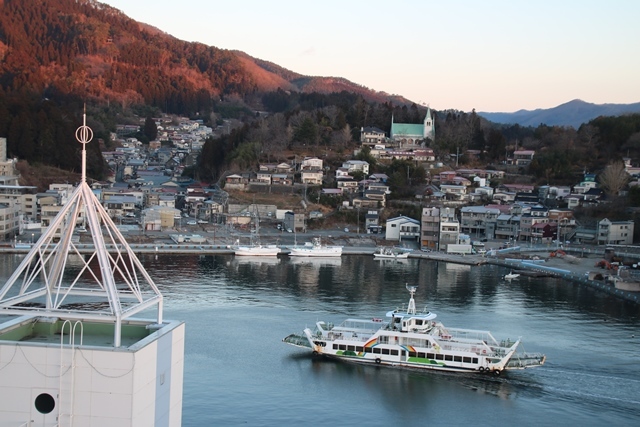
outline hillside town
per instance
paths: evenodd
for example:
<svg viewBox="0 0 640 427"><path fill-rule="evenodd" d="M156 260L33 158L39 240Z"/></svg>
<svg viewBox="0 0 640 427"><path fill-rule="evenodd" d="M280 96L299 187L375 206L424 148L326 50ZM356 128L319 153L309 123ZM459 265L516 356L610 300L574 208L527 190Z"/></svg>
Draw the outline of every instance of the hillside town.
<svg viewBox="0 0 640 427"><path fill-rule="evenodd" d="M256 221L270 221L283 231L302 233L309 231L309 222L330 215L330 211L320 209L308 196L313 188L318 198L338 198L337 210L358 212L357 233L371 234L390 242L414 242L417 247L429 251L455 252L463 245L474 246L488 240L500 240L506 245L552 243L608 244L627 245L633 244L634 222L604 219L587 224L580 224L573 216L574 208L606 203L595 173L584 173L582 181L572 186L520 184L503 184L505 175L524 170L536 155L534 150L513 150L500 170L457 168L457 156L446 164L436 158L428 143L437 137L431 112L428 108L423 124L391 123L390 135L375 127L360 128L360 146L333 171L320 156L294 157L293 162L261 163L258 169L227 173L217 185L208 185L183 176L184 169L194 166L206 139L229 133L236 124L229 120L214 129L204 125L202 121L171 117L155 119L159 137L147 145L131 136L140 130L140 126L120 125L112 136L115 150L101 152L112 173L108 182L92 182L92 188L116 224L125 228L171 233L185 226L212 224L248 229L255 228ZM7 139L0 137L0 224L5 242L31 242L59 212L74 188L72 183L55 183L43 192L32 186L20 185L16 166L18 159L7 159ZM423 167L428 173L428 182L411 201L421 207L420 218L383 215L392 191L385 173L370 173L369 162L354 158L364 147L379 162L403 159ZM275 196L273 204L238 201L233 194L301 194L296 204L279 205ZM631 182L637 180L639 170L625 159L625 168ZM472 157L480 154L469 150L463 155Z"/></svg>

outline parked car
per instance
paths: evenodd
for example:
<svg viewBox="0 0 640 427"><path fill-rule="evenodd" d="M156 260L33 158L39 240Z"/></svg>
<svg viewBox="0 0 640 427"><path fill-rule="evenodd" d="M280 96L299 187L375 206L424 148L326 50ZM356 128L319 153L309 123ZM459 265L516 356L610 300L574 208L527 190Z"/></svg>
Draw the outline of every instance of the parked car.
<svg viewBox="0 0 640 427"><path fill-rule="evenodd" d="M197 222L194 220L189 220L188 222L187 220L187 225L197 225Z"/></svg>

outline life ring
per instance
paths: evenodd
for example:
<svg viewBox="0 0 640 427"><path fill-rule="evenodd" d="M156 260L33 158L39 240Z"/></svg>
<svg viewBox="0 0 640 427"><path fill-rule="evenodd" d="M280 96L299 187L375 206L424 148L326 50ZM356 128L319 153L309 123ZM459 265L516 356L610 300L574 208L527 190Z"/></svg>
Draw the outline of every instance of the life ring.
<svg viewBox="0 0 640 427"><path fill-rule="evenodd" d="M482 353L485 354L486 354L486 350L483 350Z"/></svg>
<svg viewBox="0 0 640 427"><path fill-rule="evenodd" d="M496 370L494 371L493 372L495 376L500 376L501 372L500 370Z"/></svg>
<svg viewBox="0 0 640 427"><path fill-rule="evenodd" d="M376 364L380 364L381 363L381 359L380 358L376 358L375 361Z"/></svg>
<svg viewBox="0 0 640 427"><path fill-rule="evenodd" d="M484 370L484 366L483 368L482 366L478 368L480 372L483 372Z"/></svg>

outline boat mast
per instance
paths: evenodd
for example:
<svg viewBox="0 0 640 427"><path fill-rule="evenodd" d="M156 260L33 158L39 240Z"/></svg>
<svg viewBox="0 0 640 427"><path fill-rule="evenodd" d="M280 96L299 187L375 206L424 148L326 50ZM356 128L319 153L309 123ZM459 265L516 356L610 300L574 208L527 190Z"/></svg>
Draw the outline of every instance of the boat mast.
<svg viewBox="0 0 640 427"><path fill-rule="evenodd" d="M417 286L410 286L406 285L406 289L410 292L410 298L407 310L407 314L411 315L415 315L416 313L416 309L415 304L414 295L417 289Z"/></svg>

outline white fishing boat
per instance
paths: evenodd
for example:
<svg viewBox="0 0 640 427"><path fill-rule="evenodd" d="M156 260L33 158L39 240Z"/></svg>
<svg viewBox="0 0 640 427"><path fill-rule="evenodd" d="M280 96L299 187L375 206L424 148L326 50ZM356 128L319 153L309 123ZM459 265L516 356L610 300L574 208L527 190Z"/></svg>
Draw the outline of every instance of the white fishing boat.
<svg viewBox="0 0 640 427"><path fill-rule="evenodd" d="M417 313L414 298L417 287L406 286L410 296L408 307L387 312L386 321L381 318L359 319L348 319L338 326L321 321L317 322L314 330L307 328L300 334L292 334L283 339L285 343L299 347L310 349L314 354L356 363L424 370L475 373L491 373L498 375L504 371L534 367L543 365L547 357L538 353L524 353L521 349L521 339L497 341L489 331L469 329L449 328L436 321L436 314L428 311Z"/></svg>
<svg viewBox="0 0 640 427"><path fill-rule="evenodd" d="M516 279L520 277L520 274L511 272L503 276L503 279L508 280L512 280Z"/></svg>
<svg viewBox="0 0 640 427"><path fill-rule="evenodd" d="M374 258L379 259L408 259L409 251L397 248L387 247L379 247L374 253Z"/></svg>
<svg viewBox="0 0 640 427"><path fill-rule="evenodd" d="M315 257L341 257L343 246L331 246L322 244L320 238L314 238L312 242L308 242L301 246L294 246L290 248L290 256Z"/></svg>
<svg viewBox="0 0 640 427"><path fill-rule="evenodd" d="M255 221L255 228L252 233L251 238L251 243L248 245L240 245L239 240L236 240L236 243L233 247L235 256L259 256L276 257L281 251L280 247L274 244L263 245L259 243L259 217L257 211L254 215Z"/></svg>
<svg viewBox="0 0 640 427"><path fill-rule="evenodd" d="M238 240L234 246L233 245L234 254L238 256L269 256L274 257L278 255L281 251L280 247L272 244L268 245L256 244L244 245L240 245Z"/></svg>

